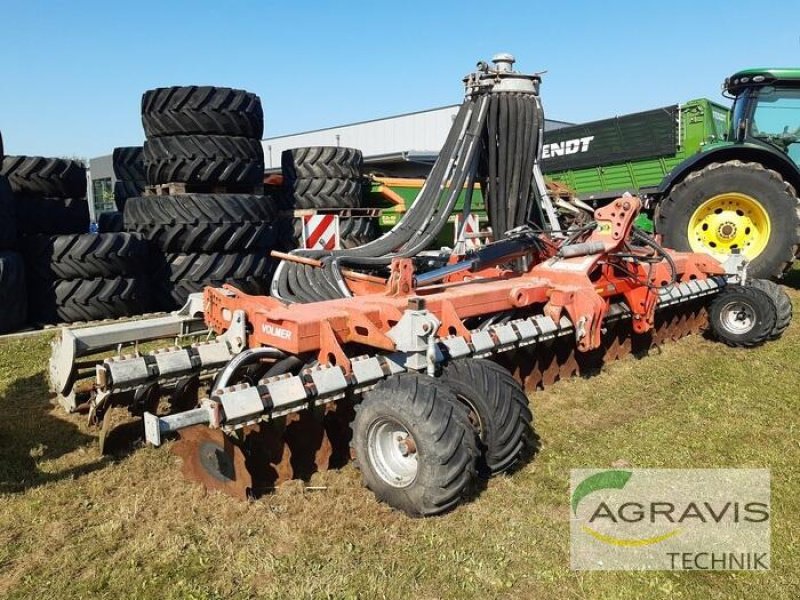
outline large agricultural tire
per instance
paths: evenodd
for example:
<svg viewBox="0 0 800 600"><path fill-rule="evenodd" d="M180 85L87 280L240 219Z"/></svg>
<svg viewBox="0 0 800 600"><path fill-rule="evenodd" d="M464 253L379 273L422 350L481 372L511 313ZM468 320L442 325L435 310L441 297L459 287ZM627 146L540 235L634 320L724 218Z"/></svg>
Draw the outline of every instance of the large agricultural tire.
<svg viewBox="0 0 800 600"><path fill-rule="evenodd" d="M99 233L117 233L125 231L123 213L119 211L101 213L98 217L97 224Z"/></svg>
<svg viewBox="0 0 800 600"><path fill-rule="evenodd" d="M340 217L340 246L345 249L350 249L364 245L376 239L380 236L380 230L377 218L365 216L351 216L347 217Z"/></svg>
<svg viewBox="0 0 800 600"><path fill-rule="evenodd" d="M485 478L510 470L521 457L530 437L532 414L523 388L506 369L495 363L484 359L452 360L443 367L440 380L454 392L457 398L469 410L470 420L478 435L481 453L478 463L478 474Z"/></svg>
<svg viewBox="0 0 800 600"><path fill-rule="evenodd" d="M0 252L0 333L7 333L20 329L25 325L27 316L27 305L26 280L23 260L20 254L13 252Z"/></svg>
<svg viewBox="0 0 800 600"><path fill-rule="evenodd" d="M248 254L195 253L191 254L166 254L159 257L154 279L157 304L162 310L174 309L184 304L191 293L202 292L206 286L217 287L227 283L248 294L265 295L269 293L269 286L276 264L274 260L262 253Z"/></svg>
<svg viewBox="0 0 800 600"><path fill-rule="evenodd" d="M123 211L126 202L130 198L142 196L146 185L145 181L115 181L113 193L115 205L118 211Z"/></svg>
<svg viewBox="0 0 800 600"><path fill-rule="evenodd" d="M255 185L263 183L264 169L263 147L260 141L242 137L200 135L184 136L151 138L144 143L144 155L146 179L149 184L153 185L177 182L188 183Z"/></svg>
<svg viewBox="0 0 800 600"><path fill-rule="evenodd" d="M90 279L98 277L111 278L118 276L145 276L149 250L148 243L137 233L110 233L92 234L88 233L77 235L45 236L29 236L23 239L22 248L29 277L34 277L40 280L53 279Z"/></svg>
<svg viewBox="0 0 800 600"><path fill-rule="evenodd" d="M302 179L285 179L284 187L286 200L289 207L299 209L318 208L357 208L361 206L363 187L361 180L357 179L335 178L304 178Z"/></svg>
<svg viewBox="0 0 800 600"><path fill-rule="evenodd" d="M55 235L83 233L88 232L90 220L88 203L86 199L69 198L65 199L53 198L45 198L37 196L24 196L17 194L15 198L15 207L18 233L22 235L40 234Z"/></svg>
<svg viewBox="0 0 800 600"><path fill-rule="evenodd" d="M791 299L783 288L775 282L761 279L748 280L749 285L767 294L774 304L776 311L776 322L769 336L768 340L775 340L779 338L789 326L792 320L793 310Z"/></svg>
<svg viewBox="0 0 800 600"><path fill-rule="evenodd" d="M790 268L800 247L800 205L794 188L775 171L756 163L735 160L722 163L713 163L700 170L690 174L673 188L667 197L659 205L656 228L663 237L664 245L675 250L704 252L714 255L723 260L735 246L750 259L747 275L757 278L781 277Z"/></svg>
<svg viewBox="0 0 800 600"><path fill-rule="evenodd" d="M30 299L29 304L31 321L45 323L88 321L129 316L148 312L151 307L151 297L149 288L143 278L120 277L110 278L55 280L39 280L33 277L28 278Z"/></svg>
<svg viewBox="0 0 800 600"><path fill-rule="evenodd" d="M16 248L17 239L17 222L14 196L9 183L4 176L0 176L0 251Z"/></svg>
<svg viewBox="0 0 800 600"><path fill-rule="evenodd" d="M721 342L733 347L754 347L765 343L775 334L778 317L778 310L770 295L761 289L750 285L741 286L730 285L715 297L709 306L709 324L712 335Z"/></svg>
<svg viewBox="0 0 800 600"><path fill-rule="evenodd" d="M145 177L143 147L141 146L133 147L118 147L113 149L112 156L112 167L115 178L120 181L143 181Z"/></svg>
<svg viewBox="0 0 800 600"><path fill-rule="evenodd" d="M277 242L277 233L274 221L277 214L274 202L263 196L240 194L186 194L170 196L148 196L129 199L124 209L126 230L139 232L163 251L174 253L245 252L266 251L272 249Z"/></svg>
<svg viewBox="0 0 800 600"><path fill-rule="evenodd" d="M4 156L0 175L7 176L15 194L27 194L65 198L80 198L86 196L86 168L78 161L65 159L28 156Z"/></svg>
<svg viewBox="0 0 800 600"><path fill-rule="evenodd" d="M469 492L475 475L475 465L478 454L475 435L469 423L466 411L448 388L433 378L417 374L400 374L383 381L363 395L363 401L356 406L356 415L352 425L353 436L351 446L364 483L381 501L412 516L428 516L442 513L455 507Z"/></svg>
<svg viewBox="0 0 800 600"><path fill-rule="evenodd" d="M346 178L355 179L360 177L363 165L363 156L361 151L353 148L326 146L316 146L298 148L282 151L281 160L283 176L290 179L311 178Z"/></svg>
<svg viewBox="0 0 800 600"><path fill-rule="evenodd" d="M222 87L202 86L159 88L145 92L142 98L142 120L146 136L151 137L188 134L203 134L237 136L260 140L263 134L264 121L261 101L257 95L246 91Z"/></svg>

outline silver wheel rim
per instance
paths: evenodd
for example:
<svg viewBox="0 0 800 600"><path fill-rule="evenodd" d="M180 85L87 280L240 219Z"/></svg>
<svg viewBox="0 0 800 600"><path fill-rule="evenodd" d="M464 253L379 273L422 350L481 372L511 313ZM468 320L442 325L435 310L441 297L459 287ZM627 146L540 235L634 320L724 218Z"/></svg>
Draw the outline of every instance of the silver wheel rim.
<svg viewBox="0 0 800 600"><path fill-rule="evenodd" d="M389 485L399 488L407 487L413 483L417 474L418 466L415 442L406 428L400 422L388 417L382 417L371 424L367 436L369 459L379 477Z"/></svg>
<svg viewBox="0 0 800 600"><path fill-rule="evenodd" d="M721 320L724 327L733 334L740 335L747 333L753 328L756 322L756 317L754 309L750 304L739 301L735 301L729 303L724 306L720 314Z"/></svg>

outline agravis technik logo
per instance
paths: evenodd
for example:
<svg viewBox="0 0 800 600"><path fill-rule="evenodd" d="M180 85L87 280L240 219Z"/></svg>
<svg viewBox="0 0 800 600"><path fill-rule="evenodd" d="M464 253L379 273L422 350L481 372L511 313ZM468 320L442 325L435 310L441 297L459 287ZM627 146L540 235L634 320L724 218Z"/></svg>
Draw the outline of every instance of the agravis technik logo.
<svg viewBox="0 0 800 600"><path fill-rule="evenodd" d="M574 569L645 569L760 570L769 568L770 532L770 484L768 471L740 469L695 469L683 470L661 469L615 469L611 470L573 470L571 480L571 562Z"/></svg>

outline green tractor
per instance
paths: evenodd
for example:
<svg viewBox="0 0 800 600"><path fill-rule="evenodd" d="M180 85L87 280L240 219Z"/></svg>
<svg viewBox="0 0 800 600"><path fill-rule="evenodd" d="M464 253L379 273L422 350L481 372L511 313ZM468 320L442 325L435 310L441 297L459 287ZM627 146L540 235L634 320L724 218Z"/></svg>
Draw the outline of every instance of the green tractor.
<svg viewBox="0 0 800 600"><path fill-rule="evenodd" d="M733 253L741 253L750 260L749 275L758 278L779 277L791 267L800 247L800 203L797 192L800 188L800 69L745 69L726 79L724 88L734 101L726 140L707 145L672 169L663 180L654 196L661 199L656 208L655 224L667 247L709 253L722 258Z"/></svg>

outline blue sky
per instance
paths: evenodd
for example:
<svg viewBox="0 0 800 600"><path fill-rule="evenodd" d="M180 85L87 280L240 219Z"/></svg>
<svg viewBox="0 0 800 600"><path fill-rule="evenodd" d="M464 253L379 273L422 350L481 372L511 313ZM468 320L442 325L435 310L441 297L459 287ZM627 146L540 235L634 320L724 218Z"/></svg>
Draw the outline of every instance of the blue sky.
<svg viewBox="0 0 800 600"><path fill-rule="evenodd" d="M675 2L462 1L241 1L149 2L0 0L0 126L8 153L88 157L108 153L115 146L141 144L143 137L139 115L140 93L152 87L185 84L208 84L240 87L260 94L266 115L266 135L272 136L456 103L461 100L461 78L479 60L503 50L516 55L520 71L545 71L542 94L547 115L558 120L585 121L674 103L701 96L719 99L719 84L731 71L751 65L800 66L800 1L777 2Z"/></svg>

